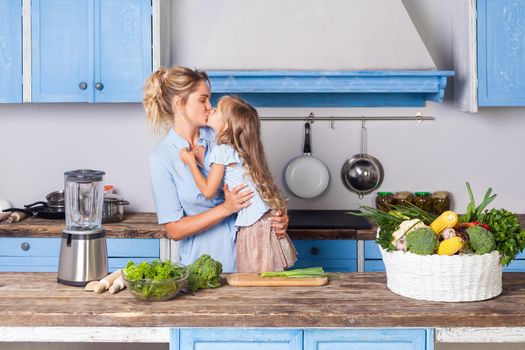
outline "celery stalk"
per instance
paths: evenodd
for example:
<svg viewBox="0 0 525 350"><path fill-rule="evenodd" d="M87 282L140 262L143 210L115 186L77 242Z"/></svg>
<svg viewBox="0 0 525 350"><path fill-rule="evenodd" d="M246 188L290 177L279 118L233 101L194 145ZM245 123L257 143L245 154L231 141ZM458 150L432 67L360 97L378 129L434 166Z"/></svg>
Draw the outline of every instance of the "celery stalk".
<svg viewBox="0 0 525 350"><path fill-rule="evenodd" d="M278 277L297 278L320 277L325 277L326 273L322 267L313 267L307 268L296 269L279 272L269 271L260 273L260 277Z"/></svg>

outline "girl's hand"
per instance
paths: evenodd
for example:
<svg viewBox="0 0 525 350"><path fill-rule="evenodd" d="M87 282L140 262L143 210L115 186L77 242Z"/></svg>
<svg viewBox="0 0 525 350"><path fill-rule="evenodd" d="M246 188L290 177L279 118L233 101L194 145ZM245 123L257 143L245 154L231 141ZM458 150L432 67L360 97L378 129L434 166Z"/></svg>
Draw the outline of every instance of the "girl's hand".
<svg viewBox="0 0 525 350"><path fill-rule="evenodd" d="M186 148L182 148L179 154L181 159L182 160L184 164L189 165L196 162L195 155L194 153L190 151Z"/></svg>
<svg viewBox="0 0 525 350"><path fill-rule="evenodd" d="M229 212L231 214L235 213L251 204L251 199L254 195L252 190L244 190L247 186L246 184L242 184L235 187L233 190L229 191L227 184L224 184L223 188L225 199L223 205Z"/></svg>
<svg viewBox="0 0 525 350"><path fill-rule="evenodd" d="M278 211L275 216L268 218L272 222L271 226L279 239L285 238L287 227L288 229L289 218L287 214L288 213L283 213L279 211Z"/></svg>

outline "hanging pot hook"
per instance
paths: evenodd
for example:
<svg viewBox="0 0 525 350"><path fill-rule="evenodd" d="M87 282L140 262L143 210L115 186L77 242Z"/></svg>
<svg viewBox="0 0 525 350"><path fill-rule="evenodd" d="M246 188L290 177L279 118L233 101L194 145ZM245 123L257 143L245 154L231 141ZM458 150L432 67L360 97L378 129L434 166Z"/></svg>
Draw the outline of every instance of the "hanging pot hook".
<svg viewBox="0 0 525 350"><path fill-rule="evenodd" d="M314 123L314 119L315 117L312 111L307 118L307 121L310 125Z"/></svg>

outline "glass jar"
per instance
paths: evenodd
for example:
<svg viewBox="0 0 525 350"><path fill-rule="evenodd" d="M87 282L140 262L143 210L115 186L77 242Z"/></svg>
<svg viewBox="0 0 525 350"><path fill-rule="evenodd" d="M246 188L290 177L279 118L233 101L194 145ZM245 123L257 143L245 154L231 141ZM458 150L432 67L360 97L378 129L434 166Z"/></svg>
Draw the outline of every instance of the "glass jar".
<svg viewBox="0 0 525 350"><path fill-rule="evenodd" d="M429 213L432 211L432 202L431 193L429 192L416 192L415 195L415 199L414 204L421 209Z"/></svg>
<svg viewBox="0 0 525 350"><path fill-rule="evenodd" d="M444 212L448 210L450 210L450 200L448 192L442 191L437 191L439 192L434 192L432 195L432 211L434 215L439 215Z"/></svg>
<svg viewBox="0 0 525 350"><path fill-rule="evenodd" d="M400 206L406 206L410 205L407 203L414 204L414 200L415 198L413 194L413 193L407 191L403 191L401 192L396 192L394 196L394 204Z"/></svg>
<svg viewBox="0 0 525 350"><path fill-rule="evenodd" d="M393 193L391 192L377 192L377 195L375 200L377 209L386 212L392 210L392 206L394 203Z"/></svg>

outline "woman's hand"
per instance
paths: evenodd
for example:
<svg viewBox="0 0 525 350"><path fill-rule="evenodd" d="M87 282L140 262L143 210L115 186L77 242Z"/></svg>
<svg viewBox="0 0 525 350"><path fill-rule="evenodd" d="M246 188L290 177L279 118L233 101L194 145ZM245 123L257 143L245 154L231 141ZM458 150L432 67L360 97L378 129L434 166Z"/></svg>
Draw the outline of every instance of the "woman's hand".
<svg viewBox="0 0 525 350"><path fill-rule="evenodd" d="M233 190L229 191L227 184L224 184L223 190L225 199L223 205L231 214L235 213L251 204L251 199L254 195L252 190L244 190L247 186L246 184L242 184L235 187Z"/></svg>
<svg viewBox="0 0 525 350"><path fill-rule="evenodd" d="M285 237L288 226L289 220L287 213L283 213L279 211L278 211L275 216L270 217L269 220L272 222L271 226L274 232L280 240L281 239Z"/></svg>
<svg viewBox="0 0 525 350"><path fill-rule="evenodd" d="M190 165L196 162L195 154L191 151L190 151L186 148L183 147L180 152L179 154L181 159L184 164L189 165Z"/></svg>

